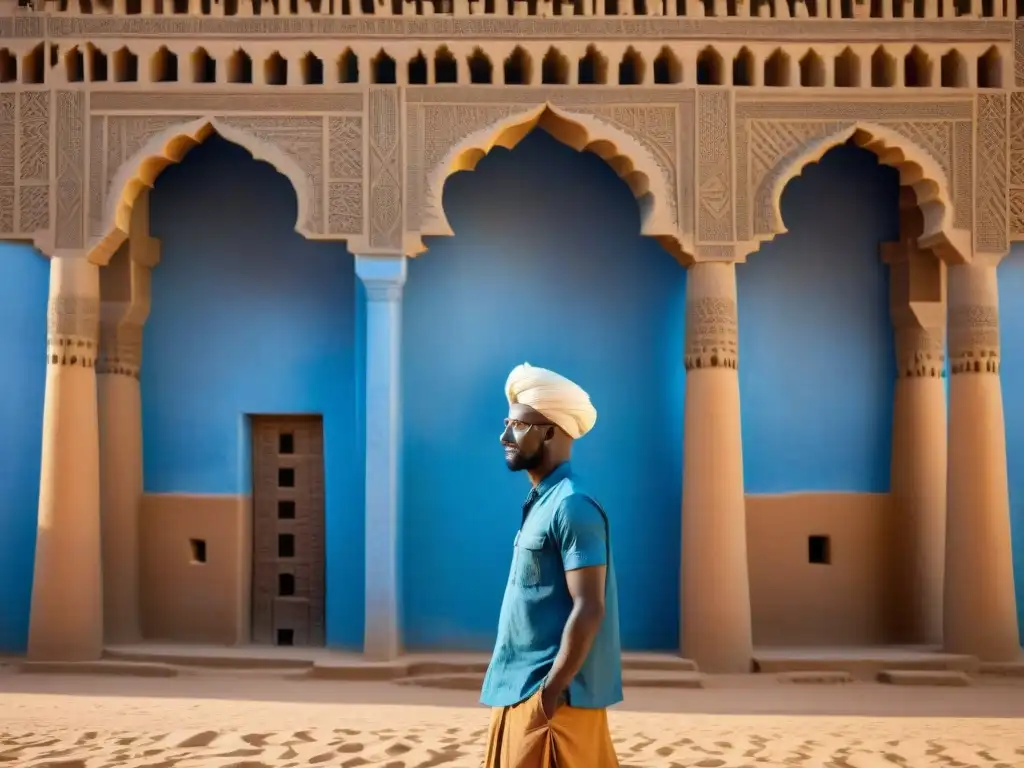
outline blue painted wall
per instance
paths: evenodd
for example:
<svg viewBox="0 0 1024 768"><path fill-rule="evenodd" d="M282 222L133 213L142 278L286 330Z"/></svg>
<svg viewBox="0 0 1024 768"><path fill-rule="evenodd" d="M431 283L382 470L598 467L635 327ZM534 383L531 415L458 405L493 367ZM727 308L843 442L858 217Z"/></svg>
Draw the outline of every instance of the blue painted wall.
<svg viewBox="0 0 1024 768"><path fill-rule="evenodd" d="M888 267L880 261L879 243L898 238L898 173L880 165L872 153L847 144L832 150L787 185L782 198L782 213L788 232L765 244L738 269L741 405L742 409L745 483L748 493L811 491L882 492L889 490L892 402L896 372L891 324L888 312Z"/></svg>
<svg viewBox="0 0 1024 768"><path fill-rule="evenodd" d="M685 271L653 241L639 236L639 210L629 190L597 155L579 154L537 130L511 152L495 148L472 173L457 174L446 183L444 204L456 236L431 240L428 252L410 264L404 311L404 618L406 643L415 648L490 649L528 480L506 470L498 441L507 407L502 388L510 368L524 361L558 370L587 388L600 414L595 430L577 445L576 465L607 509L612 523L620 588L623 642L631 648L676 648L680 527Z"/></svg>
<svg viewBox="0 0 1024 768"><path fill-rule="evenodd" d="M142 382L145 487L148 492L223 494L250 493L250 448L245 424L247 414L321 413L324 421L327 546L327 644L360 647L363 621L363 475L361 421L361 330L353 259L341 243L307 241L294 231L297 203L289 181L269 165L255 161L243 150L214 136L160 176L151 198L151 231L162 243L162 259L153 276L152 312L145 329Z"/></svg>
<svg viewBox="0 0 1024 768"><path fill-rule="evenodd" d="M30 245L0 243L0 356L4 361L0 384L0 420L5 438L0 447L0 461L5 469L0 474L0 652L23 652L26 648L35 547L45 372L46 324L49 265Z"/></svg>
<svg viewBox="0 0 1024 768"><path fill-rule="evenodd" d="M1002 387L1006 425L1007 454L1010 491L1012 538L1019 624L1024 637L1024 396L1024 300L1024 244L1015 244L1010 253L999 267L999 295Z"/></svg>

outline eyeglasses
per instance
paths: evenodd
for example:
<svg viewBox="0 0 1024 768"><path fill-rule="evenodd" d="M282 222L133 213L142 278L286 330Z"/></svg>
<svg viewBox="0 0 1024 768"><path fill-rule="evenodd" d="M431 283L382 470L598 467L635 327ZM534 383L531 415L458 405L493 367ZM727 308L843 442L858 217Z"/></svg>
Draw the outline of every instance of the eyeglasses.
<svg viewBox="0 0 1024 768"><path fill-rule="evenodd" d="M518 432L524 433L528 432L531 428L538 427L551 427L555 425L547 422L539 423L528 423L516 419L506 418L504 420L504 425L506 430L511 429Z"/></svg>

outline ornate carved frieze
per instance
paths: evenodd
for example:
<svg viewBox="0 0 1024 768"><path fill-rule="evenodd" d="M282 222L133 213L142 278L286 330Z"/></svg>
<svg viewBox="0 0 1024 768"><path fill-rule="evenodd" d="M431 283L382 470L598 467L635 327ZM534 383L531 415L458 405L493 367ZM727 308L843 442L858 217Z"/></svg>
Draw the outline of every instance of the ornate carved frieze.
<svg viewBox="0 0 1024 768"><path fill-rule="evenodd" d="M735 188L733 184L732 119L731 91L726 90L703 90L698 94L697 107L698 132L697 193L697 241L703 243L730 242L734 240L733 203Z"/></svg>
<svg viewBox="0 0 1024 768"><path fill-rule="evenodd" d="M51 93L47 90L27 90L18 92L0 93L0 233L30 235L49 229L50 183L50 105Z"/></svg>
<svg viewBox="0 0 1024 768"><path fill-rule="evenodd" d="M16 130L16 92L0 93L0 234L14 234Z"/></svg>
<svg viewBox="0 0 1024 768"><path fill-rule="evenodd" d="M131 90L121 91L97 91L92 94L91 109L92 113L117 112L142 113L152 112L165 113L176 112L218 115L235 112L258 113L327 113L348 112L361 113L363 109L363 91L351 87L345 90L328 93L298 93L292 92L270 93L266 91L252 92L229 92L223 93L175 91L171 92L159 92Z"/></svg>
<svg viewBox="0 0 1024 768"><path fill-rule="evenodd" d="M975 305L950 306L948 315L950 370L951 375L968 374L998 374L1000 363L999 328L999 317L998 308L995 304Z"/></svg>
<svg viewBox="0 0 1024 768"><path fill-rule="evenodd" d="M333 234L362 234L364 229L363 172L363 118L359 116L332 116L326 118L329 145L328 172L328 233Z"/></svg>
<svg viewBox="0 0 1024 768"><path fill-rule="evenodd" d="M686 370L721 367L736 369L738 362L738 320L736 300L728 297L702 297L687 301L685 332L686 338L684 364Z"/></svg>
<svg viewBox="0 0 1024 768"><path fill-rule="evenodd" d="M1014 26L1014 47L1015 55L1014 59L1015 85L1018 87L1024 87L1024 21L1017 21Z"/></svg>
<svg viewBox="0 0 1024 768"><path fill-rule="evenodd" d="M99 348L96 364L97 374L121 375L139 380L141 362L143 334L143 327L137 323L117 322L103 322L99 332Z"/></svg>
<svg viewBox="0 0 1024 768"><path fill-rule="evenodd" d="M1009 98L1005 93L977 95L977 142L975 163L977 167L975 190L974 243L976 252L1003 254L1008 250L1007 179L1008 138L1007 115Z"/></svg>
<svg viewBox="0 0 1024 768"><path fill-rule="evenodd" d="M403 197L400 93L396 87L377 87L369 89L369 126L368 159L369 171L368 192L370 211L369 245L373 248L401 250L403 238Z"/></svg>
<svg viewBox="0 0 1024 768"><path fill-rule="evenodd" d="M931 328L923 328L908 324L897 326L894 330L897 366L897 376L901 378L945 378L945 336L943 327Z"/></svg>
<svg viewBox="0 0 1024 768"><path fill-rule="evenodd" d="M49 365L62 366L78 366L92 369L95 365L99 332L99 316L100 302L98 298L69 295L51 298L49 303L47 343L47 359Z"/></svg>
<svg viewBox="0 0 1024 768"><path fill-rule="evenodd" d="M1010 95L1011 102L1009 149L1009 224L1010 236L1012 240L1024 239L1024 92L1015 92Z"/></svg>
<svg viewBox="0 0 1024 768"><path fill-rule="evenodd" d="M80 90L69 90L56 92L57 108L57 130L56 143L57 165L56 223L55 244L58 249L81 249L85 244L86 228L85 224L86 150L87 93Z"/></svg>
<svg viewBox="0 0 1024 768"><path fill-rule="evenodd" d="M947 182L954 207L954 227L970 228L973 192L972 104L968 99L918 101L782 100L760 101L738 95L736 109L737 240L743 241L770 236L782 228L775 206L774 190L779 179L789 173L795 160L833 142L843 140L854 128L864 128L869 134L873 125L902 135L939 166Z"/></svg>
<svg viewBox="0 0 1024 768"><path fill-rule="evenodd" d="M354 17L334 16L282 17L271 16L223 18L182 15L157 16L35 15L26 17L0 20L0 37L42 38L46 34L50 39L118 37L222 37L228 39L263 37L329 38L460 39L546 39L731 40L746 42L755 39L806 42L831 42L925 40L937 42L1010 42L1013 38L1014 22L1007 20L972 20L888 19L870 23L849 20L662 17L629 16L609 17L517 18L489 15L456 17L451 15L423 16Z"/></svg>

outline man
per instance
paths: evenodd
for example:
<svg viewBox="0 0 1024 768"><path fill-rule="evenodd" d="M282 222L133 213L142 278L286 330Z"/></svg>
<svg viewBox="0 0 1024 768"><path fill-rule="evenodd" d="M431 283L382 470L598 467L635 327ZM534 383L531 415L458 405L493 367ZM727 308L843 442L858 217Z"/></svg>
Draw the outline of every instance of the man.
<svg viewBox="0 0 1024 768"><path fill-rule="evenodd" d="M501 439L510 470L527 472L533 486L524 505L521 527L515 538L513 562L500 613L496 646L482 687L481 702L493 708L484 768L616 768L618 764L609 732L606 708L622 700L622 687L617 594L607 518L601 506L583 490L569 463L573 442L591 430L598 416L585 390L552 371L523 364L511 371L505 386L509 409Z"/></svg>

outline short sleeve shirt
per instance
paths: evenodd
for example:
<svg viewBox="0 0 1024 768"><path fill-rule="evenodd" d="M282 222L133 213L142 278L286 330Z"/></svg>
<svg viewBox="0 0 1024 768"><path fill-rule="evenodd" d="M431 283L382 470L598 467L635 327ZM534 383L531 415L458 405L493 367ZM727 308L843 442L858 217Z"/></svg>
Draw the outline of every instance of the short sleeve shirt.
<svg viewBox="0 0 1024 768"><path fill-rule="evenodd" d="M561 465L537 486L537 499L530 508L513 542L513 559L501 609L494 652L482 687L481 702L491 707L509 706L527 699L537 691L550 670L560 646L563 629L573 607L564 572L586 567L606 565L605 615L586 661L567 691L570 705L582 708L605 708L622 700L622 688L617 589L607 517L600 505L584 491L568 463Z"/></svg>

